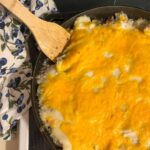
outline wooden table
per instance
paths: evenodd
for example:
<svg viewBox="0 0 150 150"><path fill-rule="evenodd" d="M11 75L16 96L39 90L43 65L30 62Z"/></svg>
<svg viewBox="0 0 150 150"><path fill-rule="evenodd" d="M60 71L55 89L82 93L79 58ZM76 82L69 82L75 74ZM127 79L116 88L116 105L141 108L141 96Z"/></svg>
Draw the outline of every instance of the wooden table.
<svg viewBox="0 0 150 150"><path fill-rule="evenodd" d="M7 141L7 142L2 140L1 138L0 143L0 150L18 150L18 135L16 135L16 137L12 140L11 141Z"/></svg>

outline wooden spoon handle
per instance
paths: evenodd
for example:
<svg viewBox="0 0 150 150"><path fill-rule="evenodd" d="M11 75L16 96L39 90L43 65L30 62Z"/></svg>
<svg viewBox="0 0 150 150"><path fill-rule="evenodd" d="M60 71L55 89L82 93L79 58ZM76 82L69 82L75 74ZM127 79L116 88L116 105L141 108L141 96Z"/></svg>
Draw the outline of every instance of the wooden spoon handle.
<svg viewBox="0 0 150 150"><path fill-rule="evenodd" d="M20 21L22 21L28 26L31 28L34 27L33 21L35 23L39 21L39 19L35 16L25 7L17 0L0 0L0 4L1 4L10 11L17 17L19 17L17 18L22 20Z"/></svg>

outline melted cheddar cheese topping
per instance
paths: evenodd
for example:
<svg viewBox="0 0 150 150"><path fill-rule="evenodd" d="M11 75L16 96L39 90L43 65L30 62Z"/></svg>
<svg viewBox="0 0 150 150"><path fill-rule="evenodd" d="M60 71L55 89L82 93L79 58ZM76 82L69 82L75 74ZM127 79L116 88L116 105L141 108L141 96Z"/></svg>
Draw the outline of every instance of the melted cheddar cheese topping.
<svg viewBox="0 0 150 150"><path fill-rule="evenodd" d="M46 123L50 125L52 129L59 129L62 131L64 138L68 139L71 145L67 146L60 142L64 150L145 150L150 150L150 34L150 30L148 28L142 31L135 27L133 27L133 21L127 19L125 15L121 14L118 19L112 23L102 24L95 20L91 21L88 17L78 18L74 28L71 32L71 40L69 45L66 49L63 58L59 59L57 62L48 73L40 85L40 102L43 107L53 110L57 110L63 116L59 117L57 114L44 116L43 119Z"/></svg>

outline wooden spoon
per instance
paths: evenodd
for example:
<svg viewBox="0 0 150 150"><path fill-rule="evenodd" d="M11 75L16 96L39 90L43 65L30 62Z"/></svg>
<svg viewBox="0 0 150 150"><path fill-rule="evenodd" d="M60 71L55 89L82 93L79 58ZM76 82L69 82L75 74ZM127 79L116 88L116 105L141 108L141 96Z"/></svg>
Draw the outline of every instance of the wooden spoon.
<svg viewBox="0 0 150 150"><path fill-rule="evenodd" d="M61 53L70 37L70 34L62 27L55 23L49 22L42 20L30 13L28 9L23 6L18 0L0 0L0 4L1 4L5 7L17 17L24 23L25 23L32 32L39 46L46 56L52 60L56 60L54 59Z"/></svg>

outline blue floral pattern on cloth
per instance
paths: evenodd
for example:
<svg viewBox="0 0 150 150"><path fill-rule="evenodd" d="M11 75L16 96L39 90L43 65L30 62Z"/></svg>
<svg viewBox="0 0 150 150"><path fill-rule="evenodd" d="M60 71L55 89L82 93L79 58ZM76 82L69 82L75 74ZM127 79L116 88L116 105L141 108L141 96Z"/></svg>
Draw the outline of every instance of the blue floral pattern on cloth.
<svg viewBox="0 0 150 150"><path fill-rule="evenodd" d="M24 25L17 21L15 17L4 9L4 8L0 6L0 135L3 139L7 140L11 139L12 135L16 130L17 121L21 118L23 113L28 110L31 105L30 100L30 90L32 75L32 66L30 60L27 43L27 35L26 31L22 32L21 28L27 28ZM20 0L25 6L29 8L30 11L39 17L45 13L50 13L57 10L55 4L52 0Z"/></svg>

